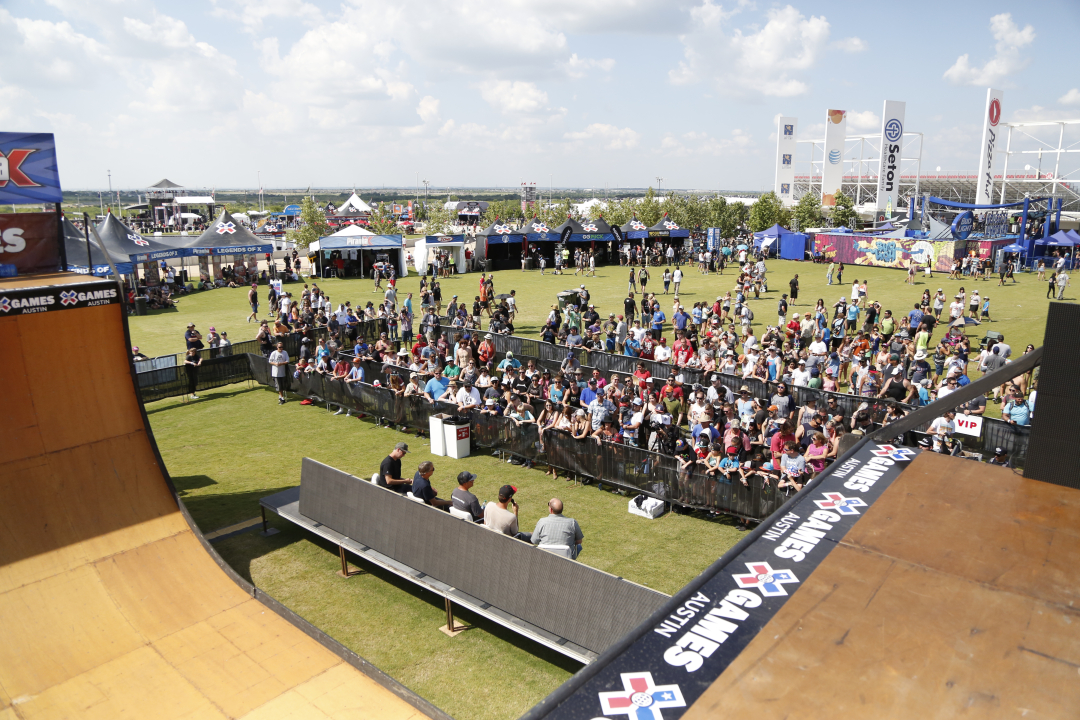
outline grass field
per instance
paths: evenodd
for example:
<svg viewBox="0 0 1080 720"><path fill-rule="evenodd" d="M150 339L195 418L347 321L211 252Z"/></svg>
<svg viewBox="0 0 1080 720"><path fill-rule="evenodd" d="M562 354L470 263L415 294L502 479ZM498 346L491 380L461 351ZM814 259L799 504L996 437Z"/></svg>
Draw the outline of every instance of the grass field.
<svg viewBox="0 0 1080 720"><path fill-rule="evenodd" d="M580 521L586 538L579 561L671 595L697 575L742 537L729 520L669 514L653 522L627 513L627 497L524 469L484 454L460 460L430 456L426 440L344 416L334 416L318 406L277 405L274 393L240 384L204 393L200 401L163 400L147 406L152 428L173 481L201 530L208 532L259 516L258 499L299 483L301 457L307 456L360 476L370 475L397 441L408 441L411 451L402 466L409 472L425 459L437 465L432 481L441 497L449 497L457 473L466 469L480 476L473 490L482 501L491 500L502 483L518 486L522 529L529 531L546 512L547 499L557 496L566 502L566 514ZM368 573L343 580L334 573L340 566L336 549L276 518L271 522L282 532L267 539L254 532L225 539L215 545L226 560L242 575L378 667L460 720L504 720L517 717L548 694L579 668L577 664L482 619L463 613L461 619L475 628L451 640L436 629L446 621L442 600L363 563Z"/></svg>

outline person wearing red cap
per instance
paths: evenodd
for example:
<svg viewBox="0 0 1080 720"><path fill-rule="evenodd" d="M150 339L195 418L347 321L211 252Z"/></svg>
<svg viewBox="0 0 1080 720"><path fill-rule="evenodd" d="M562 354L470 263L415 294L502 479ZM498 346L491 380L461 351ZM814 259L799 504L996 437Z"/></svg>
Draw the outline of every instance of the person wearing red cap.
<svg viewBox="0 0 1080 720"><path fill-rule="evenodd" d="M484 525L503 534L523 540L527 542L531 541L531 534L518 532L518 518L519 508L514 498L518 488L511 485L504 485L499 489L497 502L485 504L483 519Z"/></svg>

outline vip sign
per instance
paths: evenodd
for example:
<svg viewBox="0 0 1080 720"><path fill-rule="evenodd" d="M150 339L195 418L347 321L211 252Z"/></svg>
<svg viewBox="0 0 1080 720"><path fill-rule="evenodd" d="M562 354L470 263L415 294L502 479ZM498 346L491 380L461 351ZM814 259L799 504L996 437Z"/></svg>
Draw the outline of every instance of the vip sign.
<svg viewBox="0 0 1080 720"><path fill-rule="evenodd" d="M992 88L987 91L986 105L983 116L983 129L977 178L976 199L976 204L993 204L993 172L994 158L999 135L998 125L1002 115L1002 104L1003 92Z"/></svg>
<svg viewBox="0 0 1080 720"><path fill-rule="evenodd" d="M889 199L898 193L901 160L903 147L903 138L906 102L885 100L883 108L881 138L881 156L877 194L877 210L884 210Z"/></svg>
<svg viewBox="0 0 1080 720"><path fill-rule="evenodd" d="M974 415L957 415L954 420L955 429L957 433L977 437L981 436L983 421L982 416Z"/></svg>

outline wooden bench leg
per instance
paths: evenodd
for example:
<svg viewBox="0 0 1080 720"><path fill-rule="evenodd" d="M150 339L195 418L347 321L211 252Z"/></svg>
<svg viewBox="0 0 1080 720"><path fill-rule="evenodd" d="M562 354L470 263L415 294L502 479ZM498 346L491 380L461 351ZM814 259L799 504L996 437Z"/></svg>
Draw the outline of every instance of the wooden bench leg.
<svg viewBox="0 0 1080 720"><path fill-rule="evenodd" d="M362 574L364 571L358 569L356 570L350 570L347 561L345 548L343 546L339 546L339 554L341 562L341 570L337 571L336 574L344 578L348 578L352 576Z"/></svg>
<svg viewBox="0 0 1080 720"><path fill-rule="evenodd" d="M447 617L447 624L440 627L440 631L450 637L454 637L471 628L470 626L460 625L456 625L453 613L451 601L449 597L444 597Z"/></svg>
<svg viewBox="0 0 1080 720"><path fill-rule="evenodd" d="M263 530L260 534L261 536L266 537L279 533L279 530L275 528L268 528L266 513L266 508L261 506L260 506Z"/></svg>

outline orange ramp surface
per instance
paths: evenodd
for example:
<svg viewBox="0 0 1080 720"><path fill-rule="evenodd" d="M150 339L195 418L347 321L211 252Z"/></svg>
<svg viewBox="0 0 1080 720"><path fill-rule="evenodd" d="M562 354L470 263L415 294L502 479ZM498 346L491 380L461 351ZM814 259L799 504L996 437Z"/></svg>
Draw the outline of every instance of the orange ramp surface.
<svg viewBox="0 0 1080 720"><path fill-rule="evenodd" d="M26 314L11 299L31 295L39 287L41 296L107 288L108 284L94 278L59 274L0 281L0 369L5 380L0 478L0 720L19 718L351 718L405 719L442 714L372 668L358 669L364 662L301 621L258 600L223 569L181 509L162 466L136 394L127 349L126 321L121 305L71 301L70 307Z"/></svg>

